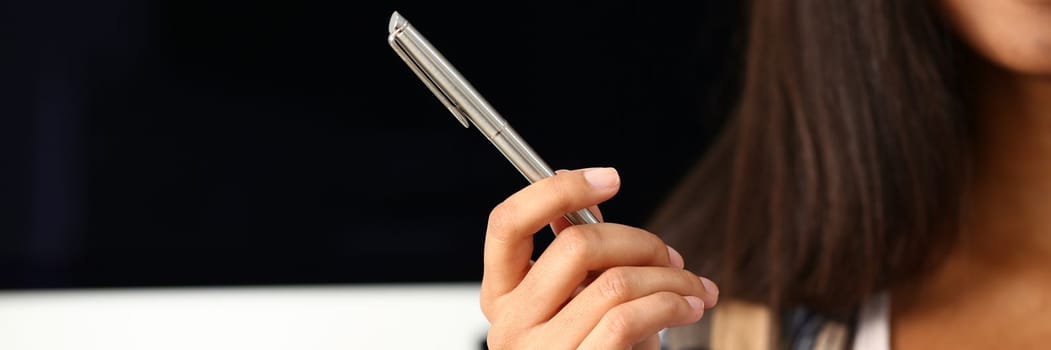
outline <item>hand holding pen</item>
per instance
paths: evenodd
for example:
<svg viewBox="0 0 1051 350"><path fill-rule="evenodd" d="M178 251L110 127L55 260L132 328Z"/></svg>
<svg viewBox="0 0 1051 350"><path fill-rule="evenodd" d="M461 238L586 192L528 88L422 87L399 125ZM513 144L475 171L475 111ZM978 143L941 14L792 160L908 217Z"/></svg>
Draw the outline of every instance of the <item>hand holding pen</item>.
<svg viewBox="0 0 1051 350"><path fill-rule="evenodd" d="M401 16L394 12L390 22L388 42L424 83L465 127L471 122L499 149L532 184L507 198L492 210L487 226L481 300L482 310L491 323L488 344L492 349L537 348L549 349L582 348L590 349L631 348L659 349L660 343L657 332L666 327L697 322L706 308L716 305L718 292L714 283L683 269L683 258L654 234L629 226L600 222L598 208L588 209L615 196L621 185L618 173L613 168L597 168L553 173L547 165L444 58L440 53ZM549 223L558 236L535 262L530 260L533 249L532 236Z"/></svg>

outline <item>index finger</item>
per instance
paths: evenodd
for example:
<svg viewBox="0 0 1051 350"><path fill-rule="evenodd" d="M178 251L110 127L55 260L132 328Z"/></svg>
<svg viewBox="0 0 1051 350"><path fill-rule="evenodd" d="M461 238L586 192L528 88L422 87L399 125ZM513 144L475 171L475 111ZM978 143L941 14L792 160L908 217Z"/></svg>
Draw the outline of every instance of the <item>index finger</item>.
<svg viewBox="0 0 1051 350"><path fill-rule="evenodd" d="M619 190L620 180L615 168L593 168L560 173L532 184L512 195L494 208L490 215L486 234L482 288L482 299L505 294L514 288L522 280L529 269L533 246L532 236L550 222L554 221L566 213L595 205L612 197Z"/></svg>

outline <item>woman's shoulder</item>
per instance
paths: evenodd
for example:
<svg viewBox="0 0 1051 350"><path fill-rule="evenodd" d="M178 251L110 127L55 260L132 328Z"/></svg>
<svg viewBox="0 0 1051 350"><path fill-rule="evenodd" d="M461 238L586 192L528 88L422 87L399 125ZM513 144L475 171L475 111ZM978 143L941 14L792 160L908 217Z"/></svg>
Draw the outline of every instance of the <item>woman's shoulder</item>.
<svg viewBox="0 0 1051 350"><path fill-rule="evenodd" d="M765 305L737 300L725 300L712 310L699 322L692 325L670 329L665 332L663 349L672 350L718 350L722 349L749 350L788 349L793 350L849 350L853 333L853 317L842 319L829 317L801 306L775 312Z"/></svg>

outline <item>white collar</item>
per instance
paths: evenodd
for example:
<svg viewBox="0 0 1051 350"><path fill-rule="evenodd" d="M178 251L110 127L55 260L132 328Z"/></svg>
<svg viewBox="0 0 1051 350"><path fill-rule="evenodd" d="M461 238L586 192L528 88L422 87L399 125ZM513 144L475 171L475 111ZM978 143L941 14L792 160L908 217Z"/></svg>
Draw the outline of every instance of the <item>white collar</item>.
<svg viewBox="0 0 1051 350"><path fill-rule="evenodd" d="M883 292L878 294L863 304L859 313L857 326L852 350L890 350L890 298L887 292Z"/></svg>

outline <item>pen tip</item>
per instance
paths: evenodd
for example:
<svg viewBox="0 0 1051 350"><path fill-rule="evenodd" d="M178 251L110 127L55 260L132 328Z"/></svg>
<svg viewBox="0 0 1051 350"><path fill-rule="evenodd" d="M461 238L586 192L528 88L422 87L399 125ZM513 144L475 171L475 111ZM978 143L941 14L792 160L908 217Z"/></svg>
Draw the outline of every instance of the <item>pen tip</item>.
<svg viewBox="0 0 1051 350"><path fill-rule="evenodd" d="M402 29L408 25L408 22L396 11L394 11L391 16L388 28L389 30L389 34L393 34L394 32Z"/></svg>

